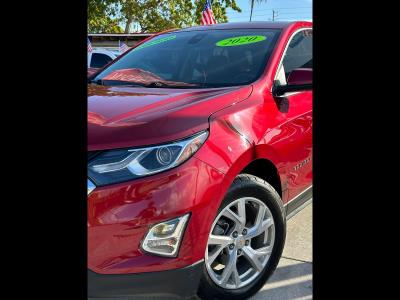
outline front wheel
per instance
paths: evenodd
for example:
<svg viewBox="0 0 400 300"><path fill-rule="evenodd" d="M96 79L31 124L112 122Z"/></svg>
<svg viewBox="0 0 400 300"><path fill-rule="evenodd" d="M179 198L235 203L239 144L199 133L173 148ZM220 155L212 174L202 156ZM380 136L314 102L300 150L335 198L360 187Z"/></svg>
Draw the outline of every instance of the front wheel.
<svg viewBox="0 0 400 300"><path fill-rule="evenodd" d="M255 294L265 283L276 267L282 254L286 232L285 214L281 199L273 187L263 180L252 175L240 174L236 178L225 197L211 228L205 254L205 261L203 273L199 289L199 296L203 299L245 299Z"/></svg>

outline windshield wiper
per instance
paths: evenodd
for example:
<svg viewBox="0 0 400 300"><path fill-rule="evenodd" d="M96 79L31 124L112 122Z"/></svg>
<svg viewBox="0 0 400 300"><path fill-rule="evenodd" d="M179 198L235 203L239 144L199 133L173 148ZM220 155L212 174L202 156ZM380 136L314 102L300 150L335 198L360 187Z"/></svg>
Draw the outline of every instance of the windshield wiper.
<svg viewBox="0 0 400 300"><path fill-rule="evenodd" d="M199 86L196 84L186 84L172 83L174 82L169 83L161 81L155 81L148 84L144 85L145 87L152 88L185 88L189 89L192 88L196 88Z"/></svg>
<svg viewBox="0 0 400 300"><path fill-rule="evenodd" d="M91 80L88 82L92 83L105 86L124 86L143 87L147 87L147 84L145 84L137 82L128 81L114 80L109 80L100 79L96 80Z"/></svg>
<svg viewBox="0 0 400 300"><path fill-rule="evenodd" d="M101 79L97 79L97 80L92 79L88 81L90 82L88 83L93 83L99 85L103 85L103 81Z"/></svg>
<svg viewBox="0 0 400 300"><path fill-rule="evenodd" d="M197 88L204 87L198 84L186 84L179 82L175 82L154 81L147 83L130 81L112 80L97 79L97 80L91 79L93 80L89 80L89 83L106 86L131 86L135 87L156 88L180 88L184 89Z"/></svg>

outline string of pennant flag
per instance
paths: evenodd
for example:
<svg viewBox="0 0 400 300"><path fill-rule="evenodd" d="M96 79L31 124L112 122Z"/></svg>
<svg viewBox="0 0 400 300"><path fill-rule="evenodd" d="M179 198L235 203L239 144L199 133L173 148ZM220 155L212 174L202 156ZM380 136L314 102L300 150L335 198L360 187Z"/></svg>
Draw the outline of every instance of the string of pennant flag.
<svg viewBox="0 0 400 300"><path fill-rule="evenodd" d="M119 41L119 50L120 54L121 54L125 52L131 48L125 43L120 41ZM92 46L89 38L87 38L87 51L88 53L92 53L93 52L93 48Z"/></svg>

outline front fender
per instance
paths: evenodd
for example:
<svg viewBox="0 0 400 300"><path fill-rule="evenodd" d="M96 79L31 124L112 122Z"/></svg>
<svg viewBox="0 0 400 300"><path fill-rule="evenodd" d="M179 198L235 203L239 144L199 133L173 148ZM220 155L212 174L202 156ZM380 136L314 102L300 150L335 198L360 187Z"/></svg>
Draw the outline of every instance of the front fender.
<svg viewBox="0 0 400 300"><path fill-rule="evenodd" d="M257 95L252 94L249 98L217 112L210 116L210 134L208 140L195 155L196 157L224 174L224 178L220 188L223 195L226 193L236 176L247 166L256 159L268 159L277 169L282 183L286 183L286 165L283 158L279 154L279 143L276 143L278 137L282 134L281 130L275 128L271 120L277 105L273 102L269 102Z"/></svg>

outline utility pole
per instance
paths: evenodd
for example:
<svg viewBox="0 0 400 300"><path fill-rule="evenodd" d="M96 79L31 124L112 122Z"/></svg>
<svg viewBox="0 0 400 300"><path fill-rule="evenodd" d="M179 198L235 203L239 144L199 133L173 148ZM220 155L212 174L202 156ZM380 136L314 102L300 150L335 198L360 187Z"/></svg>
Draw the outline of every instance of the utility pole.
<svg viewBox="0 0 400 300"><path fill-rule="evenodd" d="M272 10L273 14L272 15L272 21L275 21L275 19L277 16L277 14L278 12L274 10Z"/></svg>
<svg viewBox="0 0 400 300"><path fill-rule="evenodd" d="M251 6L250 19L250 23L252 21L252 17L254 4L254 0L251 0Z"/></svg>

